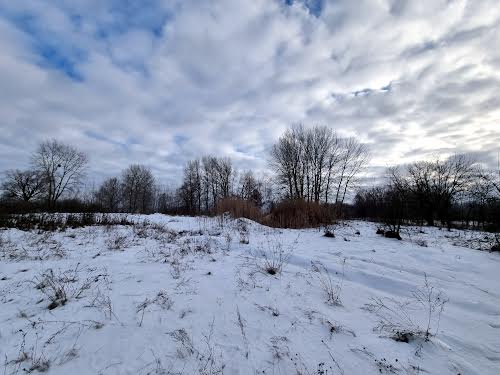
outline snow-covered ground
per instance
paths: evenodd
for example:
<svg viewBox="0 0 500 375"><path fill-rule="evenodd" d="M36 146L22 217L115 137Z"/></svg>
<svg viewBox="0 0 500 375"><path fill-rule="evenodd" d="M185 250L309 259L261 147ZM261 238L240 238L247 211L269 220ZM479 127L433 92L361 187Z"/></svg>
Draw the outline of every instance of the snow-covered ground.
<svg viewBox="0 0 500 375"><path fill-rule="evenodd" d="M319 230L274 230L251 222L157 215L129 216L139 224L147 219L148 225L79 228L58 232L24 232L14 229L0 231L0 356L5 374L44 371L50 374L376 374L500 374L500 254L460 247L487 236L469 232L411 228L404 231L403 242L375 235L376 224L350 221L336 227L336 238L325 238Z"/></svg>

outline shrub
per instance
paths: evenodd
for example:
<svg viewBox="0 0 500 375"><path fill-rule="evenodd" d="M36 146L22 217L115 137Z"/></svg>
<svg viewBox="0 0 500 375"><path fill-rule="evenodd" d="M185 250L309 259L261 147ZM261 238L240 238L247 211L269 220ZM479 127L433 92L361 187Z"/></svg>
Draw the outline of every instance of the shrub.
<svg viewBox="0 0 500 375"><path fill-rule="evenodd" d="M6 373L8 363L15 365L15 369L12 374L16 373L17 375L21 363L24 363L23 370L24 372L29 374L35 372L44 373L48 371L52 362L44 356L43 350L43 346L41 351L39 351L38 342L35 342L35 344L28 349L26 346L26 337L27 333L20 330L22 333L22 340L19 349L19 353L17 357L9 362L7 362L7 358L5 358L4 369L4 373ZM38 341L38 335L36 340Z"/></svg>
<svg viewBox="0 0 500 375"><path fill-rule="evenodd" d="M285 249L281 240L281 239L276 237L267 239L267 250L262 245L254 255L255 262L257 266L257 270L265 274L272 275L272 276L281 274L288 263L293 253L297 240Z"/></svg>
<svg viewBox="0 0 500 375"><path fill-rule="evenodd" d="M99 283L101 279L107 280L107 273L97 273L95 269L87 269L85 277L81 279L79 264L76 264L75 268L64 271L55 272L51 269L47 269L36 276L34 280L35 288L41 292L50 302L47 309L51 310L64 305L69 301L73 299L77 300L83 297L86 292L90 289L94 283Z"/></svg>
<svg viewBox="0 0 500 375"><path fill-rule="evenodd" d="M322 225L327 225L333 223L335 218L334 211L329 206L320 204L315 202L308 202L304 200L287 200L277 204L268 216L264 217L263 224L273 227L288 228L298 229L303 228L318 227Z"/></svg>
<svg viewBox="0 0 500 375"><path fill-rule="evenodd" d="M16 228L20 230L27 231L36 229L42 231L53 231L64 230L69 227L75 229L75 228L98 225L104 226L113 225L134 225L125 217L110 217L106 215L102 215L91 213L61 214L59 213L42 213L40 214L8 214L0 215L0 228Z"/></svg>
<svg viewBox="0 0 500 375"><path fill-rule="evenodd" d="M316 262L312 262L312 270L315 274L320 284L321 288L326 295L327 303L333 305L342 306L340 297L342 290L344 278L345 258L340 263L342 269L340 275L336 272L338 277L335 282L332 279L329 271L327 267L322 263L318 261Z"/></svg>
<svg viewBox="0 0 500 375"><path fill-rule="evenodd" d="M108 249L111 250L123 251L128 244L128 238L126 235L118 234L113 234L105 241Z"/></svg>
<svg viewBox="0 0 500 375"><path fill-rule="evenodd" d="M333 227L327 226L325 229L323 236L329 238L335 238L335 235Z"/></svg>
<svg viewBox="0 0 500 375"><path fill-rule="evenodd" d="M388 229L390 230L386 230L382 228L377 228L376 234L381 235L387 238L391 238L395 239L402 240L399 231Z"/></svg>
<svg viewBox="0 0 500 375"><path fill-rule="evenodd" d="M419 246L424 247L428 247L428 245L427 241L426 241L422 239L418 239L414 242Z"/></svg>
<svg viewBox="0 0 500 375"><path fill-rule="evenodd" d="M372 302L365 305L363 308L377 315L380 320L374 330L386 334L397 342L408 342L418 338L427 341L438 333L441 316L448 299L444 293L432 286L428 280L426 275L424 275L425 279L424 285L412 292L411 298L401 301L389 298L372 298Z"/></svg>
<svg viewBox="0 0 500 375"><path fill-rule="evenodd" d="M236 229L239 235L241 245L242 244L249 244L249 231L247 223L243 220L239 219L236 223Z"/></svg>
<svg viewBox="0 0 500 375"><path fill-rule="evenodd" d="M137 306L137 313L141 313L141 318L139 326L142 326L143 321L145 312L150 305L155 305L163 310L169 310L173 307L174 302L165 290L160 290L154 298L145 298L145 300Z"/></svg>
<svg viewBox="0 0 500 375"><path fill-rule="evenodd" d="M394 231L390 230L389 231L385 231L384 236L387 238L391 238L395 239L402 240L401 236L400 236L399 232Z"/></svg>
<svg viewBox="0 0 500 375"><path fill-rule="evenodd" d="M59 306L65 305L68 299L67 292L67 283L71 282L71 281L58 277L56 277L51 269L40 276L37 283L36 288L43 292L47 296L51 302L48 306L48 309L51 310Z"/></svg>
<svg viewBox="0 0 500 375"><path fill-rule="evenodd" d="M216 212L218 215L222 215L228 212L232 218L247 218L251 220L258 221L262 218L262 214L261 210L253 202L239 198L226 198L219 201L216 208Z"/></svg>
<svg viewBox="0 0 500 375"><path fill-rule="evenodd" d="M491 247L491 251L498 252L500 252L500 234L495 234L495 244Z"/></svg>

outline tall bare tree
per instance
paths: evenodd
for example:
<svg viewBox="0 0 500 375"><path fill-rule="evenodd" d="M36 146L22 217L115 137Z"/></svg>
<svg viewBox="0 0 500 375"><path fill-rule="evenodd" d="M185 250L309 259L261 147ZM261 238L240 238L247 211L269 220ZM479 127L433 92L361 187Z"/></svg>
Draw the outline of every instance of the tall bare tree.
<svg viewBox="0 0 500 375"><path fill-rule="evenodd" d="M335 203L343 203L347 194L354 180L368 161L368 152L366 146L362 144L353 138L344 139L338 138L332 129L324 126L317 126L307 129L302 126L295 126L285 132L272 149L270 163L276 174L280 185L285 188L287 197L293 199L301 199L317 202L323 201L328 203L332 190L335 195Z"/></svg>
<svg viewBox="0 0 500 375"><path fill-rule="evenodd" d="M348 190L351 186L355 178L366 164L369 158L369 154L366 146L354 138L344 138L341 143L341 151L339 159L339 164L337 180L338 180L336 189L335 202L340 204L344 203Z"/></svg>
<svg viewBox="0 0 500 375"><path fill-rule="evenodd" d="M215 167L216 173L216 177L218 182L219 190L217 194L219 199L227 198L231 195L234 175L234 171L231 160L226 157L216 159Z"/></svg>
<svg viewBox="0 0 500 375"><path fill-rule="evenodd" d="M72 192L80 185L86 167L88 163L88 158L86 154L69 145L65 144L54 139L41 143L38 147L37 151L32 155L32 163L35 170L42 175L45 183L45 190L48 207L51 209L55 208L56 203L62 195Z"/></svg>
<svg viewBox="0 0 500 375"><path fill-rule="evenodd" d="M121 184L117 177L113 177L105 180L99 188L95 194L95 198L98 204L100 204L103 208L109 212L118 212L120 209L120 205L122 197Z"/></svg>
<svg viewBox="0 0 500 375"><path fill-rule="evenodd" d="M492 188L495 192L498 197L500 198L500 154L499 156L497 168L497 169L492 171L488 173L482 173L482 177L490 184Z"/></svg>
<svg viewBox="0 0 500 375"><path fill-rule="evenodd" d="M155 181L152 173L150 169L143 165L133 164L122 172L122 185L123 203L127 212L134 212L147 213L152 209L155 198Z"/></svg>
<svg viewBox="0 0 500 375"><path fill-rule="evenodd" d="M327 188L327 181L330 167L333 166L331 162L334 160L334 156L338 140L334 132L330 129L326 127L315 127L310 133L309 137L310 141L308 142L310 145L307 159L310 166L309 171L310 169L311 189L310 198L316 202L319 202L323 193Z"/></svg>
<svg viewBox="0 0 500 375"><path fill-rule="evenodd" d="M337 174L342 156L342 152L343 138L338 138L335 134L331 143L330 149L328 150L325 180L324 199L324 203L329 203L330 195L331 191L334 186L334 180Z"/></svg>
<svg viewBox="0 0 500 375"><path fill-rule="evenodd" d="M191 160L186 163L184 170L183 182L178 192L180 198L186 211L190 213L195 213L203 211L210 212L216 207L219 200L232 196L234 181L236 173L229 158L224 158L212 156L204 156L201 160L197 159Z"/></svg>
<svg viewBox="0 0 500 375"><path fill-rule="evenodd" d="M8 198L13 198L20 199L27 202L35 199L42 195L44 191L44 178L37 170L26 170L24 171L16 169L17 170L9 170L5 172L5 179L2 185L2 189Z"/></svg>
<svg viewBox="0 0 500 375"><path fill-rule="evenodd" d="M264 196L263 189L263 182L258 179L251 170L247 170L240 178L239 196L243 199L253 202L257 207L261 207L263 203Z"/></svg>
<svg viewBox="0 0 500 375"><path fill-rule="evenodd" d="M303 179L301 161L303 154L303 147L299 135L303 132L303 127L288 129L278 140L271 150L271 155L270 164L276 173L279 183L287 188L287 195L289 199L303 198Z"/></svg>
<svg viewBox="0 0 500 375"><path fill-rule="evenodd" d="M201 168L200 161L197 159L188 161L184 169L183 182L179 190L179 194L183 204L188 213L197 213L201 211L202 199L202 191Z"/></svg>
<svg viewBox="0 0 500 375"><path fill-rule="evenodd" d="M219 191L218 181L216 173L217 165L217 158L213 156L204 156L201 161L203 170L202 175L203 192L204 208L206 212L207 212L216 205L218 197L218 189Z"/></svg>

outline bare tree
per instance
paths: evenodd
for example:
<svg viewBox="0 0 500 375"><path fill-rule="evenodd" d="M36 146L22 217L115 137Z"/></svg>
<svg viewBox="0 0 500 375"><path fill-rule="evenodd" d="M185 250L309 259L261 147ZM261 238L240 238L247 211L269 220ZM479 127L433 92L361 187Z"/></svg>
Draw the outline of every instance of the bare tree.
<svg viewBox="0 0 500 375"><path fill-rule="evenodd" d="M201 161L203 170L202 182L203 186L203 193L204 207L206 212L207 212L216 205L218 197L218 181L216 173L217 165L217 158L213 156L204 156Z"/></svg>
<svg viewBox="0 0 500 375"><path fill-rule="evenodd" d="M122 172L122 185L123 203L127 212L140 212L142 213L149 212L152 208L155 196L155 181L152 172L148 167L142 165L134 164Z"/></svg>
<svg viewBox="0 0 500 375"><path fill-rule="evenodd" d="M302 153L300 162L302 175L305 180L304 194L303 198L309 201L320 202L328 185L328 177L331 173L332 169L328 169L334 167L333 161L334 161L333 155L337 147L338 139L334 132L330 128L323 126L316 126L310 129L296 128L295 132L301 145L300 149Z"/></svg>
<svg viewBox="0 0 500 375"><path fill-rule="evenodd" d="M159 187L156 200L156 208L158 212L166 214L169 213L179 213L180 205L178 191L172 190L168 188L164 187Z"/></svg>
<svg viewBox="0 0 500 375"><path fill-rule="evenodd" d="M244 172L240 179L239 196L243 199L253 202L257 207L261 207L263 202L263 182L256 178L254 174L251 170L247 170L249 171Z"/></svg>
<svg viewBox="0 0 500 375"><path fill-rule="evenodd" d="M355 179L367 162L369 154L365 145L352 138L344 139L338 138L332 129L324 126L318 126L308 129L301 126L295 126L285 132L272 149L270 164L276 173L279 185L285 189L287 197L291 199L302 199L319 203L322 200L328 204L331 190L335 195L335 203L343 203Z"/></svg>
<svg viewBox="0 0 500 375"><path fill-rule="evenodd" d="M339 162L339 170L337 179L338 181L336 190L335 203L343 204L345 200L348 190L352 185L356 177L369 160L369 152L365 145L354 138L347 138L342 140L341 151Z"/></svg>
<svg viewBox="0 0 500 375"><path fill-rule="evenodd" d="M186 210L190 213L196 213L201 211L202 199L202 191L201 168L200 161L196 159L194 160L188 161L184 169L184 173L183 182L179 190L179 195Z"/></svg>
<svg viewBox="0 0 500 375"><path fill-rule="evenodd" d="M444 160L437 158L432 161L426 161L416 162L406 166L404 171L400 171L392 174L391 179L393 184L401 190L405 190L411 193L419 203L422 214L429 225L434 225L435 218L439 218L442 221L449 221L448 213L450 208L460 195L466 192L471 186L473 182L478 176L478 170L475 161L470 155L460 154L456 154Z"/></svg>
<svg viewBox="0 0 500 375"><path fill-rule="evenodd" d="M32 155L32 163L36 171L42 175L45 183L45 190L48 206L52 210L59 198L64 194L74 191L79 185L84 174L84 171L88 163L88 159L86 154L69 145L61 143L55 139L41 143L38 147L37 151Z"/></svg>
<svg viewBox="0 0 500 375"><path fill-rule="evenodd" d="M500 177L496 182L493 178L491 181L491 184L494 188L496 190L496 194L500 196Z"/></svg>
<svg viewBox="0 0 500 375"><path fill-rule="evenodd" d="M17 170L9 170L5 172L5 182L1 185L5 195L9 198L13 198L20 199L27 202L37 198L44 192L44 178L37 170L26 170L24 171L16 169Z"/></svg>
<svg viewBox="0 0 500 375"><path fill-rule="evenodd" d="M319 203L324 191L328 190L328 178L331 174L331 170L336 163L335 155L338 148L338 138L332 130L326 127L314 127L310 133L310 144L308 162L312 183L310 184L312 190L310 195L312 200Z"/></svg>
<svg viewBox="0 0 500 375"><path fill-rule="evenodd" d="M212 156L204 156L201 160L197 159L191 160L187 162L184 168L184 174L182 184L178 191L178 194L183 206L184 210L190 213L197 213L203 211L210 212L216 207L219 200L230 197L233 192L234 181L236 173L229 158L223 158Z"/></svg>
<svg viewBox="0 0 500 375"><path fill-rule="evenodd" d="M490 226L489 230L500 229L500 157L499 160L497 170L492 170L478 169L478 178L476 178L469 189L467 196L468 200L465 205L467 208L466 223L468 225L472 215L476 220L476 225L482 225L483 229L487 224Z"/></svg>
<svg viewBox="0 0 500 375"><path fill-rule="evenodd" d="M233 175L234 172L232 164L231 159L227 158L220 158L216 159L215 167L216 169L216 174L218 182L219 189L218 194L218 199L223 199L229 197L232 191Z"/></svg>
<svg viewBox="0 0 500 375"><path fill-rule="evenodd" d="M121 193L121 183L117 177L112 177L104 181L95 194L95 198L98 204L102 206L106 210L109 212L115 212L119 211L122 196Z"/></svg>
<svg viewBox="0 0 500 375"><path fill-rule="evenodd" d="M496 170L493 170L488 172L484 172L484 170L481 174L481 178L487 182L491 187L498 197L500 198L500 157L499 155L498 165Z"/></svg>
<svg viewBox="0 0 500 375"><path fill-rule="evenodd" d="M329 203L329 199L331 190L334 185L334 179L338 170L339 165L342 157L342 149L343 139L338 137L334 135L328 153L327 157L327 161L325 181L326 185L324 191L324 199L325 203Z"/></svg>
<svg viewBox="0 0 500 375"><path fill-rule="evenodd" d="M271 149L271 157L270 164L276 173L279 184L286 187L287 195L289 199L299 199L303 198L303 180L301 164L302 150L302 146L299 135L303 130L302 126L298 128L288 129L278 141Z"/></svg>

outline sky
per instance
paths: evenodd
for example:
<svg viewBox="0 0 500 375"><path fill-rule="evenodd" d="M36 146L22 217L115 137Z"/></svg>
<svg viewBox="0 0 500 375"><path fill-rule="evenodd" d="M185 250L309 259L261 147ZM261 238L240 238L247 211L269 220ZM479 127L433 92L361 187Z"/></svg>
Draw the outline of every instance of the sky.
<svg viewBox="0 0 500 375"><path fill-rule="evenodd" d="M118 174L131 162L150 166L159 180L165 183L179 182L185 161L208 154L231 157L239 169L266 170L270 147L289 125L328 125L341 136L354 136L369 146L372 158L366 175L375 175L391 165L460 152L471 152L489 166L495 166L500 147L500 8L497 0L206 0L50 0L0 0L0 170L28 167L29 159L37 144L51 137L72 145L90 154L88 177L94 182Z"/></svg>

